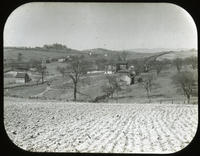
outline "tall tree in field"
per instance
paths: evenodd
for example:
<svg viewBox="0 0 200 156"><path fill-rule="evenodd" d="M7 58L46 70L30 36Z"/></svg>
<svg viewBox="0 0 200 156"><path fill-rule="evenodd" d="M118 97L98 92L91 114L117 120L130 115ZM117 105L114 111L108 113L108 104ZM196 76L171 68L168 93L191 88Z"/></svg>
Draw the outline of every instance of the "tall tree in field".
<svg viewBox="0 0 200 156"><path fill-rule="evenodd" d="M36 70L40 75L41 77L38 79L37 84L41 79L43 84L44 82L44 78L47 72L46 67L46 65L42 64L41 60L31 59L30 58L29 63L31 67L36 69Z"/></svg>
<svg viewBox="0 0 200 156"><path fill-rule="evenodd" d="M193 73L192 72L188 72L188 71L186 72L182 72L178 73L172 77L174 84L183 91L184 95L187 99L187 102L190 103L190 99L193 92L193 85L197 82L197 78L195 78Z"/></svg>
<svg viewBox="0 0 200 156"><path fill-rule="evenodd" d="M116 94L116 98L118 103L118 93L121 89L122 90L121 86L118 81L116 76L112 75L107 75L106 77L108 84L107 84L103 86L102 87L103 92L107 94L106 95L108 98L111 94L112 98L115 92Z"/></svg>
<svg viewBox="0 0 200 156"><path fill-rule="evenodd" d="M145 78L144 78L140 81L139 82L141 86L145 89L147 97L149 101L150 104L151 99L150 98L150 94L152 90L152 87L154 83L153 82L153 78L151 74L149 74L145 76L147 77Z"/></svg>
<svg viewBox="0 0 200 156"><path fill-rule="evenodd" d="M45 66L40 63L40 65L39 63L36 67L38 73L40 73L42 81L42 85L44 82L44 78L47 72L46 67L47 66Z"/></svg>
<svg viewBox="0 0 200 156"><path fill-rule="evenodd" d="M69 63L68 72L67 74L71 79L73 83L73 87L74 91L73 90L74 101L78 100L77 99L77 95L78 83L80 82L81 78L82 77L87 74L88 67L88 63L87 62L82 60L78 57L74 57L72 61Z"/></svg>
<svg viewBox="0 0 200 156"><path fill-rule="evenodd" d="M122 61L127 61L128 55L128 53L124 51L123 51L121 55Z"/></svg>
<svg viewBox="0 0 200 156"><path fill-rule="evenodd" d="M184 60L185 64L192 65L192 69L194 70L197 69L198 65L198 61L197 57L193 56L189 57Z"/></svg>
<svg viewBox="0 0 200 156"><path fill-rule="evenodd" d="M163 62L159 61L155 61L154 65L153 66L155 69L158 75L159 73L160 75L160 73L163 69L165 64Z"/></svg>
<svg viewBox="0 0 200 156"><path fill-rule="evenodd" d="M38 73L40 73L41 74L42 84L44 83L44 78L46 74L47 73L46 68L45 66L38 65L37 68Z"/></svg>

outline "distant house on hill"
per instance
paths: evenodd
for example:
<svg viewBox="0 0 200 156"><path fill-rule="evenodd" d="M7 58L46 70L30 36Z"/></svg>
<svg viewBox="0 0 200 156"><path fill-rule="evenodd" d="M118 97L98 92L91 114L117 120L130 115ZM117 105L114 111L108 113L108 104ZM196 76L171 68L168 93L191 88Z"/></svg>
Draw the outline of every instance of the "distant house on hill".
<svg viewBox="0 0 200 156"><path fill-rule="evenodd" d="M31 80L30 76L26 73L17 73L16 77L15 75L16 81L16 83L26 83L30 81Z"/></svg>

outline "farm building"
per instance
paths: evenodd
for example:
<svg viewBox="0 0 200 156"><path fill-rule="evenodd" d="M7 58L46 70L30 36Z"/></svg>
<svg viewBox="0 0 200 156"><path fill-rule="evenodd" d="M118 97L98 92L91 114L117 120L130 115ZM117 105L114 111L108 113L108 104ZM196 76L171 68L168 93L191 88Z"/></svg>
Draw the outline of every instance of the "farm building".
<svg viewBox="0 0 200 156"><path fill-rule="evenodd" d="M64 62L67 60L65 58L61 58L57 60L59 61L57 62L61 62L59 63Z"/></svg>
<svg viewBox="0 0 200 156"><path fill-rule="evenodd" d="M116 64L116 72L119 78L119 81L123 81L124 82L128 85L130 85L134 84L135 75L135 71L134 66L129 66L127 62L120 62Z"/></svg>
<svg viewBox="0 0 200 156"><path fill-rule="evenodd" d="M105 67L105 74L112 74L116 71L116 67L112 65L108 65L106 66Z"/></svg>
<svg viewBox="0 0 200 156"><path fill-rule="evenodd" d="M116 72L123 72L121 73L126 72L128 71L128 63L126 62L120 62L116 64Z"/></svg>
<svg viewBox="0 0 200 156"><path fill-rule="evenodd" d="M30 81L31 79L29 75L30 74L24 73L17 73L15 77L16 79L16 83L26 83Z"/></svg>
<svg viewBox="0 0 200 156"><path fill-rule="evenodd" d="M123 82L127 85L130 85L131 83L131 79L129 75L128 76L128 72L127 74L123 73L118 73L118 78L119 82Z"/></svg>

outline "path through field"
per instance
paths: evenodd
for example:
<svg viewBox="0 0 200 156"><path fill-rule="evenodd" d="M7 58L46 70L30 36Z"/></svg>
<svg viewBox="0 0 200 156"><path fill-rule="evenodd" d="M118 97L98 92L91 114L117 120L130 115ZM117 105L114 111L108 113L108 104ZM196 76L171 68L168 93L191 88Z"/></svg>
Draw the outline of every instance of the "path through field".
<svg viewBox="0 0 200 156"><path fill-rule="evenodd" d="M15 144L21 148L30 151L37 151L42 152L46 151L67 152L87 152L120 153L138 153L142 152L149 153L170 153L178 151L182 149L190 143L196 133L197 125L198 108L197 105L165 104L122 104L78 103L72 103L47 101L15 100L5 99L4 104L4 124L8 135Z"/></svg>

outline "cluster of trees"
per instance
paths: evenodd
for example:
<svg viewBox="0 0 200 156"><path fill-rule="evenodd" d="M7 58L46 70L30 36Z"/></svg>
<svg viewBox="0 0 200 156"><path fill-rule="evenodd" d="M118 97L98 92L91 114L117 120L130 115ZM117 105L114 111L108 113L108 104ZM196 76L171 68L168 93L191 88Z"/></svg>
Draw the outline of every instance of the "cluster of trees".
<svg viewBox="0 0 200 156"><path fill-rule="evenodd" d="M184 59L178 58L177 58L173 60L173 64L175 65L178 72L181 72L182 67L185 65L191 65L193 70L197 69L198 65L198 61L197 57L193 56L189 57L188 57Z"/></svg>
<svg viewBox="0 0 200 156"><path fill-rule="evenodd" d="M117 100L118 102L118 92L122 90L122 86L120 84L116 75L107 75L106 78L108 83L106 85L102 86L102 91L105 93L106 97L112 96L111 97L113 98L114 93L116 93Z"/></svg>
<svg viewBox="0 0 200 156"><path fill-rule="evenodd" d="M173 85L174 83L177 87L179 92L180 90L182 91L184 96L187 98L187 102L190 103L191 96L194 95L194 86L197 85L197 77L194 76L195 70L196 70L198 66L198 62L197 57L191 56L193 57L188 57L184 59L178 58L177 58L173 60L166 59L161 61L158 60L151 62L150 67L151 65L151 68L155 69L157 73L158 76L162 70L168 68L166 67L170 67L167 65L174 66L175 66L177 71L175 75L173 75L172 79ZM153 84L153 80L150 74L145 80L141 79L137 79L139 80L139 82L145 90L148 98L150 102L150 95L152 88ZM144 64L142 60L131 60L131 63L134 64L136 72L136 75L138 75L143 72L144 72L144 67L143 69ZM184 71L183 68L186 64L186 66L191 66L192 71ZM197 97L197 92L195 92L195 93Z"/></svg>
<svg viewBox="0 0 200 156"><path fill-rule="evenodd" d="M64 45L57 43L53 43L55 44L46 45L46 43L43 47L43 48L48 50L51 49L61 50L65 50L69 48L68 47Z"/></svg>
<svg viewBox="0 0 200 156"><path fill-rule="evenodd" d="M181 90L186 98L187 98L187 102L190 103L190 100L193 93L193 87L197 81L197 79L195 77L193 72L189 71L185 72L187 71L182 71L184 72L180 72L176 74L172 77L174 83L178 88L178 92L180 88Z"/></svg>
<svg viewBox="0 0 200 156"><path fill-rule="evenodd" d="M187 102L190 103L191 96L193 95L195 91L194 90L194 86L197 85L197 77L195 75L195 68L196 70L198 66L198 62L197 57L192 56L184 59L176 58L173 62L176 67L177 71L177 73L172 77L174 84L178 87L178 91L180 90L182 91L184 96L187 98ZM193 71L182 71L182 69L184 65L190 65L192 67ZM197 97L197 93L196 91L196 95Z"/></svg>

